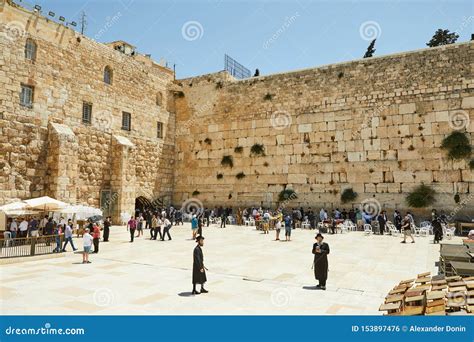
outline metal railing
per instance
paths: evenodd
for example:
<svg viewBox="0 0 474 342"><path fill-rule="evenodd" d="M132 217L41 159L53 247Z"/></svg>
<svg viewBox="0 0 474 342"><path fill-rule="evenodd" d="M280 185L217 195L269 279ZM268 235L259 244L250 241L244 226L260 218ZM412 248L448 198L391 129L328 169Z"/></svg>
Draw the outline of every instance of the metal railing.
<svg viewBox="0 0 474 342"><path fill-rule="evenodd" d="M0 259L7 258L21 257L30 256L50 254L61 251L64 240L64 235L43 235L45 236L33 237L0 239ZM58 246L58 241L59 243L59 249Z"/></svg>

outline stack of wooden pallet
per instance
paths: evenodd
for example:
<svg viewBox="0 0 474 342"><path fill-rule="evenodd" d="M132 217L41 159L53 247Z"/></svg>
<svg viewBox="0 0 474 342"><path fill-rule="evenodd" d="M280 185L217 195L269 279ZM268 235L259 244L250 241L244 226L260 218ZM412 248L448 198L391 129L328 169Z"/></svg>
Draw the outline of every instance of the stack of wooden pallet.
<svg viewBox="0 0 474 342"><path fill-rule="evenodd" d="M386 297L384 303L380 306L379 311L385 311L387 315L474 315L474 277L464 277L456 276L446 277L442 275L431 276L429 272L417 274L417 278L403 280L391 290Z"/></svg>

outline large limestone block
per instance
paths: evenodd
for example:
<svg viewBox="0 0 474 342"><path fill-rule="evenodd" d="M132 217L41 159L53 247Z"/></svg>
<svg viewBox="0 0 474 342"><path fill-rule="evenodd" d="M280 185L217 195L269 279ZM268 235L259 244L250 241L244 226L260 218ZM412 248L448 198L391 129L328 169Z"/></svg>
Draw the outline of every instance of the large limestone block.
<svg viewBox="0 0 474 342"><path fill-rule="evenodd" d="M416 104L414 103L409 103L407 104L400 104L399 109L399 114L406 114L415 113L416 109Z"/></svg>
<svg viewBox="0 0 474 342"><path fill-rule="evenodd" d="M461 108L467 109L470 108L474 108L474 97L466 97L462 99Z"/></svg>

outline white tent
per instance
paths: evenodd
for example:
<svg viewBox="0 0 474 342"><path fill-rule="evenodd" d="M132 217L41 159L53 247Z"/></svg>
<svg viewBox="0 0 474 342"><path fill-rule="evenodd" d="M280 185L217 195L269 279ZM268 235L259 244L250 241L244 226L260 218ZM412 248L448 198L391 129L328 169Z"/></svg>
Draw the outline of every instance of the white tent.
<svg viewBox="0 0 474 342"><path fill-rule="evenodd" d="M31 209L45 211L45 212L52 211L60 211L68 206L68 204L64 202L60 201L57 200L47 196L43 196L45 197L41 197L27 200L23 201L27 204L27 209Z"/></svg>
<svg viewBox="0 0 474 342"><path fill-rule="evenodd" d="M76 216L75 218L79 220L83 220L93 216L98 216L98 215L102 216L103 214L102 210L97 208L92 207L83 205L70 205L65 208L60 210L61 213L68 214L75 214Z"/></svg>
<svg viewBox="0 0 474 342"><path fill-rule="evenodd" d="M9 212L14 211L25 210L27 206L27 205L25 202L21 201L16 201L18 202L14 202L1 206L0 207L0 211L4 212L7 215L9 215Z"/></svg>

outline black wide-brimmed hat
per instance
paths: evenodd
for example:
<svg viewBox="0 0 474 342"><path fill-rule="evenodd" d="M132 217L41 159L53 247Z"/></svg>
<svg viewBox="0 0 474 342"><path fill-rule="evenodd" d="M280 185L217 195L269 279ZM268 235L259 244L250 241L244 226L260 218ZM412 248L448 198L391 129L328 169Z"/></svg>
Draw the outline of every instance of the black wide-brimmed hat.
<svg viewBox="0 0 474 342"><path fill-rule="evenodd" d="M202 236L197 236L196 238L196 242L200 242L198 241L203 240L206 239Z"/></svg>
<svg viewBox="0 0 474 342"><path fill-rule="evenodd" d="M318 233L315 237L316 238L320 237L324 239L325 238L321 235L323 234Z"/></svg>

